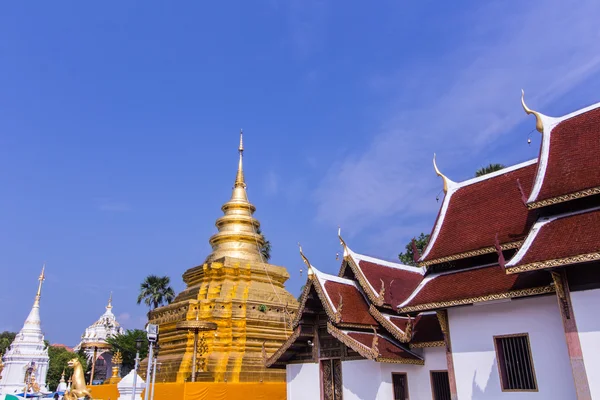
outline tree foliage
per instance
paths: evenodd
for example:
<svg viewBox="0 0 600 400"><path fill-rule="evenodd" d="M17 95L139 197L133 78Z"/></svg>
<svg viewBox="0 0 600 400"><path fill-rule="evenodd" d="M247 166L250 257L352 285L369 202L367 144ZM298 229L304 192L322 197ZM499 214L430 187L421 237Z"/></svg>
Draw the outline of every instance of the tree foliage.
<svg viewBox="0 0 600 400"><path fill-rule="evenodd" d="M107 338L107 341L112 347L113 352L120 351L122 355L123 359L121 376L123 376L135 367L136 347L136 340L141 338L142 342L140 348L140 360L146 358L148 351L148 344L147 335L144 330L135 329L133 330L128 330L124 333Z"/></svg>
<svg viewBox="0 0 600 400"><path fill-rule="evenodd" d="M59 383L62 372L65 371L65 379L67 382L73 371L73 369L68 367L68 362L74 358L78 358L85 372L87 365L87 361L85 357L79 354L70 351L62 347L48 346L49 366L46 380L49 391L55 391Z"/></svg>
<svg viewBox="0 0 600 400"><path fill-rule="evenodd" d="M170 285L170 278L167 276L160 277L155 275L148 275L140 286L140 293L137 300L137 304L141 304L143 302L152 310L162 305L171 303L175 297L174 291Z"/></svg>
<svg viewBox="0 0 600 400"><path fill-rule="evenodd" d="M398 256L399 259L403 264L408 265L416 266L416 262L414 260L414 255L412 243L412 239L405 247L406 252L401 252ZM429 241L430 235L428 234L421 233L418 237L414 239L416 247L421 255L426 247Z"/></svg>
<svg viewBox="0 0 600 400"><path fill-rule="evenodd" d="M475 177L477 177L485 175L502 169L506 167L505 166L501 164L495 163L491 163L487 166L483 167L479 169L475 172Z"/></svg>
<svg viewBox="0 0 600 400"><path fill-rule="evenodd" d="M16 336L16 332L3 331L5 332L0 333L0 354L2 354L3 355L14 340Z"/></svg>
<svg viewBox="0 0 600 400"><path fill-rule="evenodd" d="M261 246L260 251L262 256L264 260L268 262L270 260L271 256L271 245L270 241L266 239L266 238L259 227L256 232L258 234L261 236L264 244Z"/></svg>

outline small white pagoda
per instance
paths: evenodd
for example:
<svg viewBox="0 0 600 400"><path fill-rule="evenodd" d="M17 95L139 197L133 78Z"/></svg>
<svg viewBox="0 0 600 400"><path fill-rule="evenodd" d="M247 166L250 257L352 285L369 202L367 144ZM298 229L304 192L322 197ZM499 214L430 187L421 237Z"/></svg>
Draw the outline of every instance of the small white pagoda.
<svg viewBox="0 0 600 400"><path fill-rule="evenodd" d="M44 266L41 273L37 292L33 306L22 328L6 352L3 358L4 368L0 382L0 394L23 393L25 389L30 392L47 392L46 385L46 378L49 362L48 351L44 342L44 336L41 329L40 310L40 303L42 284L45 279Z"/></svg>
<svg viewBox="0 0 600 400"><path fill-rule="evenodd" d="M111 294L105 311L96 322L87 328L81 338L81 342L75 347L74 352L83 349L89 361L92 361L92 373L93 379L102 380L110 378L110 373L112 366L112 356L111 347L107 342L107 338L124 333L124 329L121 327L112 311L112 294Z"/></svg>

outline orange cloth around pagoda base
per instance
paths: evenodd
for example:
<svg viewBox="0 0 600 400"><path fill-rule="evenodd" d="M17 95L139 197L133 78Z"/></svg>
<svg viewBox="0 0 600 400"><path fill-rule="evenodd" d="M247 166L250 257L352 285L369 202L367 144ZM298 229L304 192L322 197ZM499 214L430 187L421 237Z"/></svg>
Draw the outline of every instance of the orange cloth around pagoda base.
<svg viewBox="0 0 600 400"><path fill-rule="evenodd" d="M286 400L286 383L215 383L197 382L195 383L155 383L155 389L154 400ZM92 395L93 399L109 400L117 400L119 396L117 388L117 385L98 385L92 387ZM143 399L144 393L141 394Z"/></svg>

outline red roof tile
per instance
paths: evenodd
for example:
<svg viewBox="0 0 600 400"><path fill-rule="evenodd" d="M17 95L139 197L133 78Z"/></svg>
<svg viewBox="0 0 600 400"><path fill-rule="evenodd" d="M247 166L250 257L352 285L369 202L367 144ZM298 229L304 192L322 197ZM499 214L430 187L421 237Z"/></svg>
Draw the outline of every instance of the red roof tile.
<svg viewBox="0 0 600 400"><path fill-rule="evenodd" d="M370 314L368 310L369 306L367 302L356 286L336 282L328 280L324 284L324 288L335 309L338 309L340 296L343 300L341 316L341 323L354 324L379 325Z"/></svg>
<svg viewBox="0 0 600 400"><path fill-rule="evenodd" d="M600 114L600 108L596 108L568 119L561 122L549 132L550 141L545 171L540 171L541 185L539 192L530 202L537 202L567 194L578 192L590 188L600 187L600 173L595 172L600 169ZM540 159L545 157L543 147Z"/></svg>
<svg viewBox="0 0 600 400"><path fill-rule="evenodd" d="M539 263L543 261L565 259L580 255L600 252L600 232L598 228L600 224L600 208L576 213L564 214L549 218L545 218L536 223L525 243L519 251L507 265L508 269ZM569 261L565 260L565 265L578 262L577 260Z"/></svg>
<svg viewBox="0 0 600 400"><path fill-rule="evenodd" d="M374 289L374 294L378 297L383 282L385 289L383 303L393 305L400 303L409 296L423 279L423 275L417 272L413 272L406 269L395 268L369 261L361 260L358 263L360 270L372 288L362 288L365 290L370 290Z"/></svg>
<svg viewBox="0 0 600 400"><path fill-rule="evenodd" d="M484 248L493 248L496 234L501 244L512 243L523 239L536 218L523 203L523 198L516 183L518 179L525 194L530 192L536 170L536 162L530 161L483 177L455 184L450 189L446 196L431 236L431 240L420 261L426 265L436 263L432 261Z"/></svg>
<svg viewBox="0 0 600 400"><path fill-rule="evenodd" d="M412 298L398 307L400 312L419 306L419 310L440 308L431 304L477 298L482 302L486 296L504 293L515 290L546 286L550 284L550 275L544 272L535 272L525 275L508 275L502 267L495 265L494 266L484 267L449 273L443 273L428 277L416 291Z"/></svg>

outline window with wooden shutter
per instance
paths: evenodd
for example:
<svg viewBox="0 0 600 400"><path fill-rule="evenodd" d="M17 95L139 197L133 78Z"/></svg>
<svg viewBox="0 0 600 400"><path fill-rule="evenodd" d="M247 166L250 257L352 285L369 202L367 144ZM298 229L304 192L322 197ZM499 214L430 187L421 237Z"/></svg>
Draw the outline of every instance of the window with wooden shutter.
<svg viewBox="0 0 600 400"><path fill-rule="evenodd" d="M502 390L505 391L537 391L537 386L532 358L530 349L529 338L527 334L519 334L515 335L499 336L494 337L497 358Z"/></svg>
<svg viewBox="0 0 600 400"><path fill-rule="evenodd" d="M432 388L433 400L451 400L451 394L449 380L448 371L431 371L431 384Z"/></svg>
<svg viewBox="0 0 600 400"><path fill-rule="evenodd" d="M408 394L407 377L406 373L392 373L392 380L394 396L394 400L408 400L409 398Z"/></svg>

